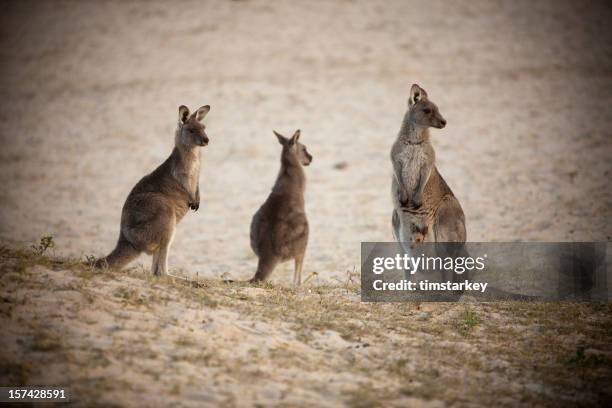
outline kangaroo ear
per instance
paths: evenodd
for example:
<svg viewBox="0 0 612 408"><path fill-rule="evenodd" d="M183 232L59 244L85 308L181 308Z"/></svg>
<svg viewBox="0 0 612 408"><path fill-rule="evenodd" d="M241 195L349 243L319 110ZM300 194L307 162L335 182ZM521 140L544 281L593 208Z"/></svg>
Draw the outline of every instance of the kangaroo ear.
<svg viewBox="0 0 612 408"><path fill-rule="evenodd" d="M183 105L182 104L179 108L179 122L181 123L185 123L189 115L189 108Z"/></svg>
<svg viewBox="0 0 612 408"><path fill-rule="evenodd" d="M296 144L298 142L301 132L299 128L293 135L289 141L289 144L292 145Z"/></svg>
<svg viewBox="0 0 612 408"><path fill-rule="evenodd" d="M273 131L273 132L277 138L279 142L281 145L285 145L288 143L288 139L274 130Z"/></svg>
<svg viewBox="0 0 612 408"><path fill-rule="evenodd" d="M192 115L196 120L201 122L210 110L210 106L208 105L206 105L201 107L196 111Z"/></svg>
<svg viewBox="0 0 612 408"><path fill-rule="evenodd" d="M425 90L418 85L417 84L413 84L410 91L409 106L411 106L415 104L419 101L425 98L427 98L427 94Z"/></svg>

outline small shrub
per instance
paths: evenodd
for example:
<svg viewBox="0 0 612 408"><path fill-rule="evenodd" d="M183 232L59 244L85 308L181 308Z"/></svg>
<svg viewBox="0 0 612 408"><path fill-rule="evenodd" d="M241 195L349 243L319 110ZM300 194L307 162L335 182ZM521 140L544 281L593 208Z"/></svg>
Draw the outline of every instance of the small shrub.
<svg viewBox="0 0 612 408"><path fill-rule="evenodd" d="M605 356L596 354L589 354L585 353L585 346L578 346L574 355L573 355L567 360L568 364L580 367L597 367L597 366L609 364Z"/></svg>
<svg viewBox="0 0 612 408"><path fill-rule="evenodd" d="M480 318L475 311L468 307L464 311L459 322L458 327L459 331L464 335L466 335L475 327L481 323L481 319Z"/></svg>
<svg viewBox="0 0 612 408"><path fill-rule="evenodd" d="M37 245L33 245L31 246L34 252L35 253L40 256L44 254L49 248L53 248L55 247L55 243L52 236L48 235L50 236L42 236L40 239L39 243Z"/></svg>

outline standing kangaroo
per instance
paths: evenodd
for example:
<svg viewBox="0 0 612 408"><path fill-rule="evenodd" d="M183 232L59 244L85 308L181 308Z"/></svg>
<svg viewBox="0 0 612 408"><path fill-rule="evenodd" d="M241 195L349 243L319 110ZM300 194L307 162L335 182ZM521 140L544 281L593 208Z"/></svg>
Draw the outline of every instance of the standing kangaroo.
<svg viewBox="0 0 612 408"><path fill-rule="evenodd" d="M175 146L170 156L151 173L145 176L136 184L127 197L122 210L119 239L115 248L108 256L97 261L95 266L102 267L121 268L134 259L142 252L153 255L152 271L156 276L166 275L168 270L168 253L178 223L190 209L197 211L200 203L199 181L201 148L209 143L202 121L211 108L207 104L190 115L189 109L182 105L179 109L179 118L175 136Z"/></svg>
<svg viewBox="0 0 612 408"><path fill-rule="evenodd" d="M312 161L312 157L304 145L298 142L301 130L297 130L292 137L288 139L275 131L273 131L282 147L280 171L270 194L265 202L254 215L251 224L250 235L251 247L259 259L256 273L250 282L262 281L268 278L278 263L293 259L295 263L294 278L294 285L299 286L301 282L301 274L303 261L308 239L309 228L304 206L304 192L306 183L303 166L308 166Z"/></svg>
<svg viewBox="0 0 612 408"><path fill-rule="evenodd" d="M435 152L430 142L429 127L441 129L447 124L435 104L429 100L426 91L414 83L410 90L409 106L396 141L393 145L391 152L394 174L392 185L392 198L394 205L392 220L393 231L396 241L404 243L427 242L466 242L466 234L464 213L458 201L438 171L435 165Z"/></svg>

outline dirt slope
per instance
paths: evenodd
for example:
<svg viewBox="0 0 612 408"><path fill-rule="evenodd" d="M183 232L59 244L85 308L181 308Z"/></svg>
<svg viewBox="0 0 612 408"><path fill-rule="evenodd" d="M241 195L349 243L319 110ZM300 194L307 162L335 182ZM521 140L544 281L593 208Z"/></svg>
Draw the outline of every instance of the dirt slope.
<svg viewBox="0 0 612 408"><path fill-rule="evenodd" d="M174 406L441 406L451 404L487 406L516 406L520 404L540 404L553 406L598 405L612 397L611 309L609 305L496 303L492 304L360 304L356 285L347 278L345 285L304 287L298 291L271 284L259 287L244 287L207 279L195 281L150 278L137 268L124 273L97 273L77 262L36 256L27 251L0 250L0 325L1 329L0 380L3 384L70 385L76 405Z"/></svg>
<svg viewBox="0 0 612 408"><path fill-rule="evenodd" d="M612 235L612 191L609 187L612 146L612 117L606 107L612 105L611 9L603 3L541 2L439 1L262 1L224 2L4 2L1 15L0 148L0 239L17 245L29 244L43 235L53 235L63 256L104 255L116 242L121 205L132 186L170 154L178 105L212 105L208 126L211 143L205 150L201 181L202 201L200 212L188 214L178 231L170 258L170 267L213 278L227 272L240 279L253 275L256 263L249 247L248 233L251 216L267 196L278 170L280 150L271 129L288 133L298 128L315 161L308 169L307 209L312 228L304 272L316 271L328 283L343 278L345 270L359 269L359 241L392 241L389 150L399 129L412 82L422 84L448 121L446 129L432 132L439 169L465 208L469 241L544 240L556 241L609 240ZM289 270L281 271L274 279L289 282ZM149 267L149 257L139 261Z"/></svg>

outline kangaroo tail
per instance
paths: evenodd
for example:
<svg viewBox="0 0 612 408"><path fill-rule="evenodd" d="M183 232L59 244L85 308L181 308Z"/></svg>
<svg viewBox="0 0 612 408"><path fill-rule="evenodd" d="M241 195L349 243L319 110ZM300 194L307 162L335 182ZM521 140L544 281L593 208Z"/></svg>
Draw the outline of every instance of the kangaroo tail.
<svg viewBox="0 0 612 408"><path fill-rule="evenodd" d="M98 259L94 265L97 268L107 268L120 269L136 258L141 253L121 234L116 246L110 254L104 258Z"/></svg>
<svg viewBox="0 0 612 408"><path fill-rule="evenodd" d="M253 283L266 280L270 274L271 274L278 262L277 258L267 257L260 257L259 260L257 270L253 278L248 282Z"/></svg>

